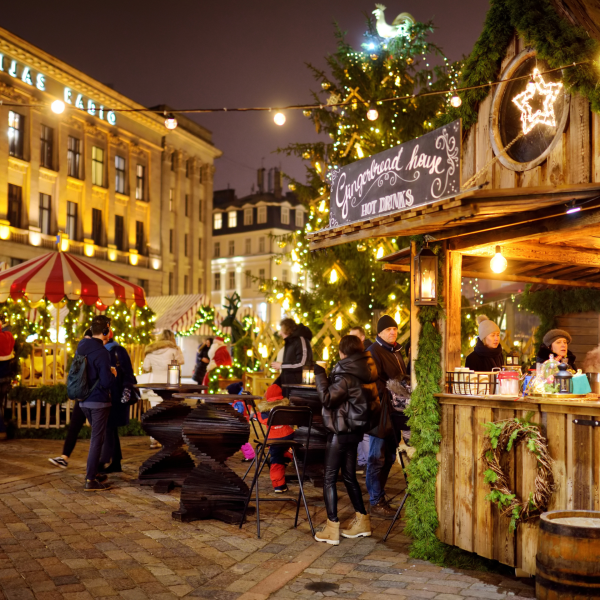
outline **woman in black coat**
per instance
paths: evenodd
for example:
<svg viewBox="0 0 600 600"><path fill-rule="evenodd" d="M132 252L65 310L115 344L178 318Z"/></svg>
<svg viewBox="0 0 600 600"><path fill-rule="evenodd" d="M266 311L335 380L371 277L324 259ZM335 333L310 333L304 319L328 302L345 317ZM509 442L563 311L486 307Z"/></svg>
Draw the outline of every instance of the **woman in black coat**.
<svg viewBox="0 0 600 600"><path fill-rule="evenodd" d="M477 341L472 353L467 356L465 366L473 371L482 372L489 372L496 368L502 368L504 363L502 348L500 344L500 330L497 324L489 319L486 315L478 315L477 320L479 324Z"/></svg>
<svg viewBox="0 0 600 600"><path fill-rule="evenodd" d="M545 334L541 345L537 353L536 359L536 363L542 363L548 360L551 353L559 363L567 363L572 370L578 370L575 364L576 356L567 347L572 341L570 334L564 330L558 329L552 329Z"/></svg>
<svg viewBox="0 0 600 600"><path fill-rule="evenodd" d="M213 342L213 338L207 338L202 345L199 346L196 359L195 369L192 378L195 381L199 384L202 384L210 360L208 357L208 352Z"/></svg>

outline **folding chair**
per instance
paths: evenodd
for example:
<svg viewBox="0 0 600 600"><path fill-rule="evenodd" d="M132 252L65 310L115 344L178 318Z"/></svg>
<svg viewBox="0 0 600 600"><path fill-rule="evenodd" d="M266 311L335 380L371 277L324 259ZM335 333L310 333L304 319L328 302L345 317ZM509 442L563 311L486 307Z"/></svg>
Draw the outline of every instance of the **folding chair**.
<svg viewBox="0 0 600 600"><path fill-rule="evenodd" d="M275 407L270 413L267 425L267 431L264 441L255 440L257 453L255 465L255 473L248 494L240 522L239 528L242 527L254 488L256 488L255 494L257 529L257 537L260 538L260 516L259 507L260 501L291 501L297 504L294 527L297 527L301 498L304 505L311 531L313 535L315 533L306 500L303 487L312 423L312 410L308 407ZM299 493L297 499L289 498L259 498L259 477L267 461L269 448L274 446L290 448L292 452L293 461L299 484ZM305 444L294 440L269 440L271 428L279 425L288 425L308 428L308 434ZM298 466L296 450L301 448L305 451L301 474Z"/></svg>

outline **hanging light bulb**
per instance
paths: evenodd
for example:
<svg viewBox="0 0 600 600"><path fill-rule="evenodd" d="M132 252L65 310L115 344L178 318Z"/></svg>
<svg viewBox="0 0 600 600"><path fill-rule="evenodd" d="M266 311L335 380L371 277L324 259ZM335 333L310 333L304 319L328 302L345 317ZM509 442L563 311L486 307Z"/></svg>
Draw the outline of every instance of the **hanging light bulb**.
<svg viewBox="0 0 600 600"><path fill-rule="evenodd" d="M453 107L457 108L461 106L462 102L461 98L457 95L456 94L451 98L450 102Z"/></svg>
<svg viewBox="0 0 600 600"><path fill-rule="evenodd" d="M360 144L356 144L355 147L358 158L361 159L364 157L364 154Z"/></svg>
<svg viewBox="0 0 600 600"><path fill-rule="evenodd" d="M165 127L170 130L175 130L178 124L177 120L172 113L168 113L170 114L165 114Z"/></svg>
<svg viewBox="0 0 600 600"><path fill-rule="evenodd" d="M493 272L498 274L504 272L507 267L507 262L506 258L502 255L501 251L501 247L498 245L495 250L495 254L492 258L490 262L490 266Z"/></svg>
<svg viewBox="0 0 600 600"><path fill-rule="evenodd" d="M375 103L371 103L367 112L367 118L372 121L375 121L378 117L379 116Z"/></svg>
<svg viewBox="0 0 600 600"><path fill-rule="evenodd" d="M52 112L56 114L61 114L64 112L65 108L65 103L62 101L57 99L52 102L51 107Z"/></svg>
<svg viewBox="0 0 600 600"><path fill-rule="evenodd" d="M322 357L322 358L324 361L328 361L329 359L329 350L327 346L325 346L323 350Z"/></svg>
<svg viewBox="0 0 600 600"><path fill-rule="evenodd" d="M383 246L379 246L378 250L377 248L376 258L378 259L382 258L384 254L384 250Z"/></svg>
<svg viewBox="0 0 600 600"><path fill-rule="evenodd" d="M394 319L398 325L401 321L401 315L399 310L396 310L394 317Z"/></svg>
<svg viewBox="0 0 600 600"><path fill-rule="evenodd" d="M338 278L337 270L334 268L333 268L330 273L330 283L332 284L337 282Z"/></svg>
<svg viewBox="0 0 600 600"><path fill-rule="evenodd" d="M335 328L338 332L339 331L341 330L343 325L342 318L339 314L335 322Z"/></svg>
<svg viewBox="0 0 600 600"><path fill-rule="evenodd" d="M276 125L280 126L284 125L286 121L286 117L283 113L279 112L277 113L276 113L274 117L274 121Z"/></svg>

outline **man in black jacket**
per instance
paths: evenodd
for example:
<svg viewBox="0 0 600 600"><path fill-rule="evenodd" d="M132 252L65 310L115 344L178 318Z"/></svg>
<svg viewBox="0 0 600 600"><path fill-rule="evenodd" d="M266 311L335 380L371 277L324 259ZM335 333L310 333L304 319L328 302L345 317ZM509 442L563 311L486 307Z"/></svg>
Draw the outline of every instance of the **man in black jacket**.
<svg viewBox="0 0 600 600"><path fill-rule="evenodd" d="M87 362L87 378L89 386L94 386L92 391L86 399L80 402L80 406L85 416L91 425L92 431L87 463L85 491L103 491L110 488L102 483L107 477L98 475L100 457L111 407L110 391L117 370L112 367L109 353L104 346L110 335L110 319L102 315L98 315L93 318L91 325L92 338L85 338L80 341L75 354L86 356Z"/></svg>
<svg viewBox="0 0 600 600"><path fill-rule="evenodd" d="M407 372L401 353L401 346L395 343L398 335L398 327L396 322L390 315L384 315L379 320L377 326L377 336L375 341L368 349L376 364L378 373L377 386L382 407L379 425L370 432L370 444L366 478L366 483L369 494L371 507L371 515L390 519L394 517L396 509L388 504L385 495L385 487L391 468L395 461L398 442L394 433L391 415L391 404L390 393L386 386L388 381L401 378Z"/></svg>
<svg viewBox="0 0 600 600"><path fill-rule="evenodd" d="M271 363L271 367L277 370L281 369L281 373L275 382L280 386L302 383L302 370L306 367L312 367L313 357L310 341L312 338L312 333L308 327L303 324L297 324L292 318L285 318L280 323L280 333L285 343L283 359L282 362L275 362Z"/></svg>

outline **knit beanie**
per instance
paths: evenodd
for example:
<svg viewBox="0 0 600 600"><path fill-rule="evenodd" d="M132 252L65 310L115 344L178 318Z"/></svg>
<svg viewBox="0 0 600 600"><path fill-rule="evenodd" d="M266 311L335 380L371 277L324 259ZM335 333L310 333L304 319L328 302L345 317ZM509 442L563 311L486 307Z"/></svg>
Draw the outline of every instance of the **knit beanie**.
<svg viewBox="0 0 600 600"><path fill-rule="evenodd" d="M545 347L551 348L552 343L554 343L557 339L561 338L565 338L568 344L572 343L572 338L569 333L563 330L559 329L552 329L545 334L543 338L543 343L547 346Z"/></svg>
<svg viewBox="0 0 600 600"><path fill-rule="evenodd" d="M500 332L500 328L495 322L490 320L487 316L482 314L477 316L478 328L478 337L482 342L489 334L496 332Z"/></svg>
<svg viewBox="0 0 600 600"><path fill-rule="evenodd" d="M384 315L378 320L377 327L377 334L381 333L384 330L388 328L393 327L397 328L398 326L397 322L389 315Z"/></svg>
<svg viewBox="0 0 600 600"><path fill-rule="evenodd" d="M243 386L242 382L234 382L236 383L229 384L226 388L227 392L231 395L238 395L242 392Z"/></svg>
<svg viewBox="0 0 600 600"><path fill-rule="evenodd" d="M280 386L276 384L271 384L267 389L265 395L265 400L268 402L274 402L280 400L284 398L282 390Z"/></svg>

